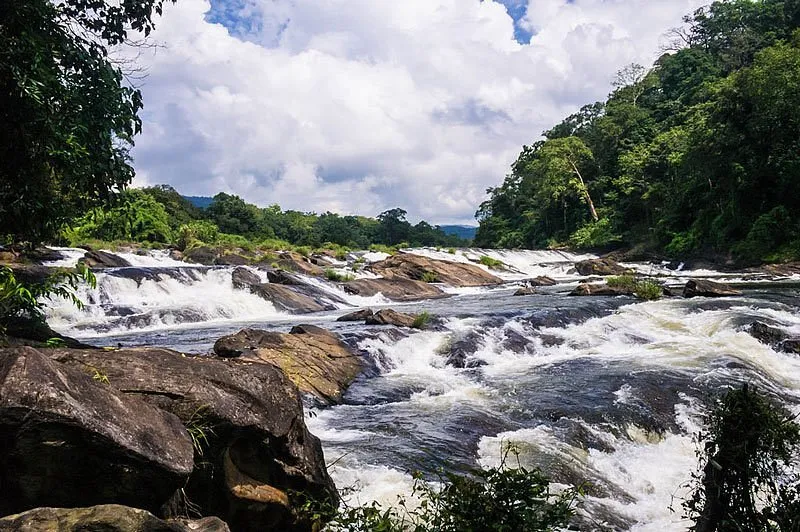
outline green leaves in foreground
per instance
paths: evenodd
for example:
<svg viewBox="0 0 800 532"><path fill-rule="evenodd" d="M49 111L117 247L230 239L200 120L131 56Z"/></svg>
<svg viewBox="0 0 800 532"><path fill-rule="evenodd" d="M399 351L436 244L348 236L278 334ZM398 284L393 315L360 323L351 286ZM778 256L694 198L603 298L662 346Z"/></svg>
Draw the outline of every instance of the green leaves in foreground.
<svg viewBox="0 0 800 532"><path fill-rule="evenodd" d="M414 498L419 500L419 505L414 507L404 499L400 499L399 508L385 508L376 502L366 506L351 507L344 504L330 517L318 512L313 516L320 520L327 516L331 520L324 529L335 532L398 532L403 531L426 532L483 532L552 531L566 526L572 517L579 491L571 488L555 495L550 491L549 480L539 470L520 467L512 469L496 468L474 470L466 475L451 473L442 474L438 483L426 482L419 473L415 473Z"/></svg>

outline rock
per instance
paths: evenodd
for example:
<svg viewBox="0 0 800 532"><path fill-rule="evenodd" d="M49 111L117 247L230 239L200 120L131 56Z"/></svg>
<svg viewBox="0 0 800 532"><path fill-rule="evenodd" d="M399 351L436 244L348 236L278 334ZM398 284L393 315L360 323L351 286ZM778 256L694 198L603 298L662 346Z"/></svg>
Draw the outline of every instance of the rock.
<svg viewBox="0 0 800 532"><path fill-rule="evenodd" d="M90 268L95 269L109 268L128 267L132 266L130 262L118 256L108 252L97 250L92 251L87 251L84 256L80 261Z"/></svg>
<svg viewBox="0 0 800 532"><path fill-rule="evenodd" d="M521 296L532 295L536 294L536 291L534 287L527 285L526 285L517 289L513 295L516 296Z"/></svg>
<svg viewBox="0 0 800 532"><path fill-rule="evenodd" d="M276 308L293 314L299 314L317 312L336 309L333 305L324 304L307 295L301 293L295 290L291 287L269 283L261 283L250 287L253 293L274 304Z"/></svg>
<svg viewBox="0 0 800 532"><path fill-rule="evenodd" d="M45 532L101 531L106 532L182 532L190 529L178 523L169 523L157 518L152 514L144 510L113 504L79 508L38 508L0 519L0 531Z"/></svg>
<svg viewBox="0 0 800 532"><path fill-rule="evenodd" d="M382 309L371 316L367 317L365 323L368 325L393 325L401 327L412 327L416 318L415 315L397 312L391 309Z"/></svg>
<svg viewBox="0 0 800 532"><path fill-rule="evenodd" d="M51 329L45 321L24 317L8 318L4 324L5 328L5 340L9 346L21 346L46 347L48 341L52 342L56 338L63 346L75 348L93 348L93 346L88 345L70 337L65 336Z"/></svg>
<svg viewBox="0 0 800 532"><path fill-rule="evenodd" d="M305 284L298 276L283 270L272 269L267 271L267 278L270 283L285 285L303 285Z"/></svg>
<svg viewBox="0 0 800 532"><path fill-rule="evenodd" d="M198 436L202 456L197 456L198 465L183 490L187 499L199 507L200 515L216 515L228 523L233 530L295 530L295 516L289 509L247 498L242 490L234 490L227 480L225 463L228 459L235 468L260 485L271 486L276 492L301 491L313 499L331 501L335 496L335 489L327 472L319 440L308 432L304 422L302 403L297 388L280 369L271 364L242 360L226 360L215 357L189 357L167 349L135 348L110 351L52 350L52 359L77 368L96 367L106 375L111 386L178 416ZM97 469L107 475L108 467ZM286 335L301 338L311 335ZM144 491L155 489L155 483Z"/></svg>
<svg viewBox="0 0 800 532"><path fill-rule="evenodd" d="M173 524L179 524L185 532L230 532L230 529L226 523L217 517L212 516L199 519L174 519L168 520L168 523Z"/></svg>
<svg viewBox="0 0 800 532"><path fill-rule="evenodd" d="M219 256L214 260L214 264L224 266L241 266L249 264L251 261L246 257L237 253L232 252L228 252L223 254Z"/></svg>
<svg viewBox="0 0 800 532"><path fill-rule="evenodd" d="M414 280L400 279L359 279L347 282L342 285L345 291L352 294L368 297L381 294L388 299L395 301L408 301L448 297L445 293L437 287L429 283Z"/></svg>
<svg viewBox="0 0 800 532"><path fill-rule="evenodd" d="M177 261L184 261L184 253L177 249L173 249L169 251L169 255L170 259Z"/></svg>
<svg viewBox="0 0 800 532"><path fill-rule="evenodd" d="M612 287L605 284L581 283L574 290L569 293L570 296L610 296L633 295L633 291L631 289L623 287Z"/></svg>
<svg viewBox="0 0 800 532"><path fill-rule="evenodd" d="M187 250L183 252L185 262L195 263L209 266L214 264L219 255L219 251L207 246L201 246Z"/></svg>
<svg viewBox="0 0 800 532"><path fill-rule="evenodd" d="M324 329L311 325L300 325L293 328L289 334L251 329L245 329L235 334L221 338L214 344L214 352L220 356L237 356L248 355L248 359L255 357L261 361L268 362L282 369L301 391L311 394L328 404L340 402L344 391L362 370L362 363L358 356L345 345L338 336Z"/></svg>
<svg viewBox="0 0 800 532"><path fill-rule="evenodd" d="M370 308L366 308L346 314L338 318L337 321L342 322L363 322L369 317L375 313Z"/></svg>
<svg viewBox="0 0 800 532"><path fill-rule="evenodd" d="M462 336L456 338L448 345L442 354L447 357L445 363L450 366L458 368L468 368L479 367L485 365L483 361L471 358L484 344L483 336L480 332L472 331Z"/></svg>
<svg viewBox="0 0 800 532"><path fill-rule="evenodd" d="M279 266L285 269L311 276L321 276L324 272L323 268L312 263L310 259L294 251L288 251L279 253L277 262Z"/></svg>
<svg viewBox="0 0 800 532"><path fill-rule="evenodd" d="M743 293L726 284L711 281L703 279L692 279L687 282L683 291L683 297L688 298L699 296L710 297L718 297L737 296Z"/></svg>
<svg viewBox="0 0 800 532"><path fill-rule="evenodd" d="M435 274L437 282L441 282L455 287L486 286L502 284L502 279L475 265L434 259L408 253L399 253L384 260L368 265L367 269L389 280L410 280L421 281L426 274Z"/></svg>
<svg viewBox="0 0 800 532"><path fill-rule="evenodd" d="M553 286L557 284L557 281L549 277L545 276L539 276L528 280L528 284L535 287L540 286Z"/></svg>
<svg viewBox="0 0 800 532"><path fill-rule="evenodd" d="M762 322L755 322L750 325L747 332L762 343L769 345L775 350L789 353L800 354L800 337L793 337L784 331L775 327L772 327Z"/></svg>
<svg viewBox="0 0 800 532"><path fill-rule="evenodd" d="M579 262L575 266L578 273L583 276L598 275L602 276L632 274L631 270L620 265L612 259L608 258L600 258L598 259L591 259Z"/></svg>
<svg viewBox="0 0 800 532"><path fill-rule="evenodd" d="M88 506L112 502L156 511L169 500L175 491L184 486L193 468L193 447L186 430L178 418L94 379L92 375L105 375L94 362L86 362L72 368L58 364L41 352L29 347L0 350L0 484L4 492L0 500L0 516L40 506L67 507ZM86 350L101 360L105 353L98 350Z"/></svg>
<svg viewBox="0 0 800 532"><path fill-rule="evenodd" d="M249 290L253 287L262 283L262 281L260 277L249 269L240 266L234 269L231 275L233 287L237 289L244 289Z"/></svg>

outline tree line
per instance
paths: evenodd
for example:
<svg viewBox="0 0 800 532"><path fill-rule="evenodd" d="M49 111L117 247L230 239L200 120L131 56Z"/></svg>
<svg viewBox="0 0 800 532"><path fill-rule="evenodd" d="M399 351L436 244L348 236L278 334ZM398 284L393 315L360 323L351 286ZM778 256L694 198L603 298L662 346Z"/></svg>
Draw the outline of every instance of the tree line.
<svg viewBox="0 0 800 532"><path fill-rule="evenodd" d="M365 249L373 245L396 246L465 246L468 242L456 236L446 234L439 228L423 221L413 225L407 220L405 210L398 208L390 209L373 218L361 216L344 216L329 212L319 214L282 209L277 205L260 208L235 195L224 193L217 194L207 208L199 208L167 184L141 189L127 189L116 195L111 203L92 208L69 223L61 233L63 242L74 245L94 240L140 242L178 246L181 250L194 244L243 243L254 245L265 243L272 247L305 246L315 248L329 246Z"/></svg>
<svg viewBox="0 0 800 532"><path fill-rule="evenodd" d="M684 18L685 25L670 32L668 50L649 69L633 64L619 72L608 100L587 105L543 134L544 139L524 147L502 185L488 190L489 197L475 214L481 224L474 244L485 247L526 248L567 245L577 248L639 247L677 256L705 253L724 253L745 263L800 258L800 224L794 215L800 203L800 0L723 0L700 9Z"/></svg>

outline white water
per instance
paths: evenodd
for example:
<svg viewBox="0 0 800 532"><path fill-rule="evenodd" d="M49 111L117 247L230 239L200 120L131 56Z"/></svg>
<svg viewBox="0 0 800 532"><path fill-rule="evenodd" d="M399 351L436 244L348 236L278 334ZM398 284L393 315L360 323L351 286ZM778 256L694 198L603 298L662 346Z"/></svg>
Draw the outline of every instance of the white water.
<svg viewBox="0 0 800 532"><path fill-rule="evenodd" d="M118 256L126 260L134 267L176 267L199 266L196 264L171 259L169 250L146 250L144 254L132 253L119 251L101 250ZM44 262L45 266L71 268L76 266L81 258L86 254L86 250L78 248L60 247L51 246L52 249L61 253L65 257L59 260Z"/></svg>

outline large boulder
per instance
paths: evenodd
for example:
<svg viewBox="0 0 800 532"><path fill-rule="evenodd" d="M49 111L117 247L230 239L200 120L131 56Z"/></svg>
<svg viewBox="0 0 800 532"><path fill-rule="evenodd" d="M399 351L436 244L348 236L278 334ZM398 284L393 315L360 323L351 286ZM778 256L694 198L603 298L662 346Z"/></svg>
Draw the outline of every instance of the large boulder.
<svg viewBox="0 0 800 532"><path fill-rule="evenodd" d="M231 275L233 287L237 289L242 289L249 290L263 281L261 279L257 274L246 268L241 266L234 269Z"/></svg>
<svg viewBox="0 0 800 532"><path fill-rule="evenodd" d="M768 325L762 322L754 322L749 326L748 331L752 336L761 342L770 346L775 350L789 353L800 354L800 337L791 335L783 330Z"/></svg>
<svg viewBox="0 0 800 532"><path fill-rule="evenodd" d="M368 317L367 316L365 323L368 325L392 325L400 327L412 327L417 317L415 315L397 312L391 309L383 309Z"/></svg>
<svg viewBox="0 0 800 532"><path fill-rule="evenodd" d="M598 275L602 276L631 274L632 270L622 266L612 259L608 258L601 258L597 259L591 259L579 262L574 265L579 274L585 276Z"/></svg>
<svg viewBox="0 0 800 532"><path fill-rule="evenodd" d="M301 391L312 395L324 403L330 404L340 402L344 392L349 385L362 370L362 361L341 340L337 335L319 327L308 325L300 325L293 328L289 334L252 329L245 329L235 334L221 338L214 344L214 350L217 355L225 357L236 357L246 355L246 359L270 363L282 369Z"/></svg>
<svg viewBox="0 0 800 532"><path fill-rule="evenodd" d="M391 256L382 261L369 265L367 269L389 280L411 280L422 281L426 276L432 276L439 282L458 287L485 286L502 284L502 279L475 265L456 262L444 261L407 253L402 253Z"/></svg>
<svg viewBox="0 0 800 532"><path fill-rule="evenodd" d="M228 526L218 518L212 517L195 520L163 520L144 510L113 504L79 508L37 508L23 513L0 518L0 532L79 532L230 532Z"/></svg>
<svg viewBox="0 0 800 532"><path fill-rule="evenodd" d="M270 283L286 285L292 285L297 286L306 284L303 280L296 275L284 270L276 269L267 270L267 278Z"/></svg>
<svg viewBox="0 0 800 532"><path fill-rule="evenodd" d="M324 272L323 268L314 264L309 258L304 256L299 253L293 251L279 252L277 263L281 268L311 276L321 276Z"/></svg>
<svg viewBox="0 0 800 532"><path fill-rule="evenodd" d="M107 379L94 360L103 357L102 351L87 350L95 355L72 368L58 364L41 352L29 347L0 350L0 484L3 494L0 498L0 516L41 506L68 507L116 502L157 512L187 480L193 468L193 448L188 432L177 417L103 383Z"/></svg>
<svg viewBox="0 0 800 532"><path fill-rule="evenodd" d="M183 255L183 259L185 262L194 263L205 265L214 265L216 260L219 256L219 251L213 248L206 246L200 246L184 251Z"/></svg>
<svg viewBox="0 0 800 532"><path fill-rule="evenodd" d="M703 279L691 279L686 284L683 290L683 297L688 298L699 296L708 297L719 297L740 296L742 292L726 284Z"/></svg>
<svg viewBox="0 0 800 532"><path fill-rule="evenodd" d="M527 281L528 285L533 287L548 286L553 286L557 284L557 281L547 276L538 276Z"/></svg>
<svg viewBox="0 0 800 532"><path fill-rule="evenodd" d="M217 257L214 261L214 264L222 266L242 266L250 264L251 260L243 255L239 253L233 252L225 252Z"/></svg>
<svg viewBox="0 0 800 532"><path fill-rule="evenodd" d="M131 267L132 265L129 261L109 252L98 250L92 250L85 253L84 257L79 260L90 268L93 269L113 268L122 267Z"/></svg>
<svg viewBox="0 0 800 532"><path fill-rule="evenodd" d="M319 440L308 432L304 422L302 403L297 388L280 369L270 364L241 360L226 360L215 357L190 357L167 349L138 348L109 351L55 349L50 356L62 364L77 368L95 367L106 376L110 386L176 415L188 428L196 445L196 466L181 494L204 515L216 515L228 522L233 530L306 530L307 526L299 523L288 500L289 491L298 490L313 499L331 501L335 496L335 489L327 472ZM159 484L153 483L142 492L153 492ZM103 465L97 472L108 474L108 465ZM254 494L272 493L270 499ZM126 415L112 418L127 421ZM249 479L244 486L242 478Z"/></svg>
<svg viewBox="0 0 800 532"><path fill-rule="evenodd" d="M447 294L434 285L420 281L404 279L359 279L342 284L344 290L351 294L368 297L380 294L393 301L409 301L447 297Z"/></svg>
<svg viewBox="0 0 800 532"><path fill-rule="evenodd" d="M281 285L270 283L263 283L251 286L251 291L260 297L272 303L279 310L285 311L294 314L300 314L316 312L335 309L335 306L323 302L315 298L301 292L295 287Z"/></svg>

